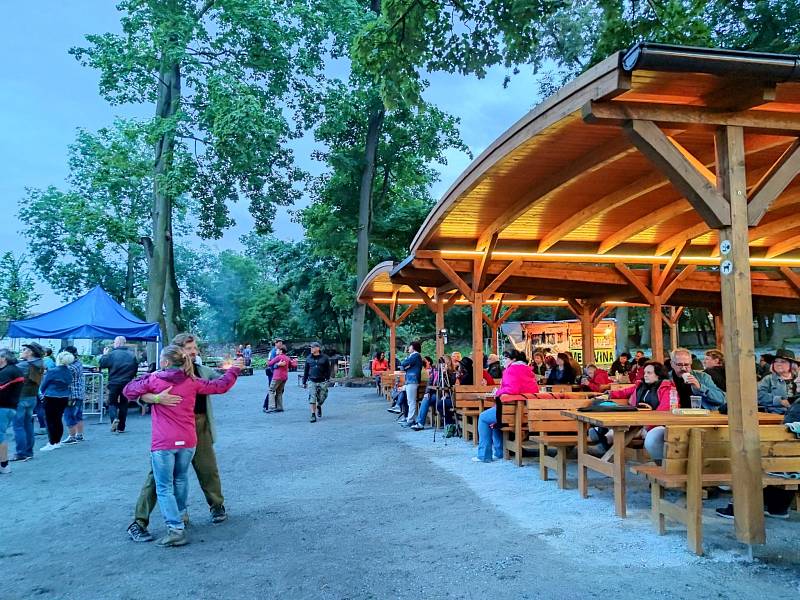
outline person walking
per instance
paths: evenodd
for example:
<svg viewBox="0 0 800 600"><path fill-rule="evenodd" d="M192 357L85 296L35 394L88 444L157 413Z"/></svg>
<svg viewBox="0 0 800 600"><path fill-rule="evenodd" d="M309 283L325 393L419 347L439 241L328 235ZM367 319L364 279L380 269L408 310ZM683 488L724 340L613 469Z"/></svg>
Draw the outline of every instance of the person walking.
<svg viewBox="0 0 800 600"><path fill-rule="evenodd" d="M73 444L84 441L83 409L86 392L86 388L83 371L83 366L78 357L77 347L73 346L67 346L64 350L72 354L75 358L74 362L68 366L72 376L72 383L70 389L70 396L64 414L64 420L68 430L68 436L61 444Z"/></svg>
<svg viewBox="0 0 800 600"><path fill-rule="evenodd" d="M211 397L207 394L197 393L194 406L194 414L197 443L191 463L209 507L212 523L217 524L224 522L227 516L218 465L214 447L217 437L212 407ZM157 494L151 465L135 506L134 520L127 528L128 535L134 542L148 542L154 539L148 530L149 519L157 501ZM195 377L210 380L218 379L222 376L219 372L199 363L199 350L195 336L190 333L180 333L171 342L185 351L191 360ZM140 399L149 404L174 404L181 401L181 397L173 394L168 388L159 394L143 394Z"/></svg>
<svg viewBox="0 0 800 600"><path fill-rule="evenodd" d="M138 366L136 358L126 347L127 339L122 336L118 336L114 339L112 351L106 350L99 361L99 370L108 369L108 381L107 385L108 395L109 416L111 420L111 431L117 433L125 432L128 407L128 400L122 393L123 387L137 376Z"/></svg>
<svg viewBox="0 0 800 600"><path fill-rule="evenodd" d="M243 355L244 363L245 367L250 367L252 362L252 348L251 344L247 344L243 351Z"/></svg>
<svg viewBox="0 0 800 600"><path fill-rule="evenodd" d="M6 431L15 418L18 404L25 379L22 372L17 366L17 358L10 349L0 349L0 474L11 474L8 456L8 446L6 442Z"/></svg>
<svg viewBox="0 0 800 600"><path fill-rule="evenodd" d="M283 412L283 396L286 383L288 379L289 368L297 368L297 361L287 356L284 348L279 348L275 357L269 361L269 365L273 370L272 381L270 385L270 393L271 401L274 407L274 412Z"/></svg>
<svg viewBox="0 0 800 600"><path fill-rule="evenodd" d="M16 447L15 456L10 459L14 461L26 461L33 458L34 446L34 430L33 426L34 408L37 402L39 386L42 380L44 369L42 358L44 354L43 348L37 343L33 342L29 344L23 344L20 354L21 360L16 364L25 377L13 424Z"/></svg>
<svg viewBox="0 0 800 600"><path fill-rule="evenodd" d="M275 358L279 349L285 350L284 342L280 339L275 339L273 348L270 351L267 357L267 364L265 369L265 373L268 379L268 388L263 405L263 411L266 412L270 411L269 406L270 392L273 376L273 368L269 366L269 361Z"/></svg>
<svg viewBox="0 0 800 600"><path fill-rule="evenodd" d="M46 452L61 448L61 440L64 430L62 418L69 399L72 382L72 373L68 367L76 359L71 353L63 351L57 355L55 368L48 369L45 373L38 394L43 398L48 434L48 444L40 448L40 452Z"/></svg>
<svg viewBox="0 0 800 600"><path fill-rule="evenodd" d="M122 393L131 400L146 394L155 394L152 411L151 459L158 503L167 527L167 535L158 540L157 545L164 547L185 545L188 541L185 530L186 507L188 496L188 470L196 451L197 435L194 410L198 394L225 393L236 383L244 358L238 358L235 364L220 378L211 381L195 377L193 360L187 352L177 345L169 345L160 352L160 370L145 377L138 378L125 386ZM181 398L175 403L161 402L160 394L166 391Z"/></svg>
<svg viewBox="0 0 800 600"><path fill-rule="evenodd" d="M309 389L309 401L311 411L310 422L316 422L318 418L322 418L322 407L328 395L328 383L331 373L331 364L329 359L326 354L321 353L321 345L317 342L312 342L310 349L310 353L306 359L303 377L303 387Z"/></svg>

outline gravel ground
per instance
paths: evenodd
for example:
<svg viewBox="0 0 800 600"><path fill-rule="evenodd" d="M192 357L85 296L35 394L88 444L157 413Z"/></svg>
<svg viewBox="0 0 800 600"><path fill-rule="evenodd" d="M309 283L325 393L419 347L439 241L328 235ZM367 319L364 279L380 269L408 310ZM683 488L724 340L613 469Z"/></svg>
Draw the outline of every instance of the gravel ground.
<svg viewBox="0 0 800 600"><path fill-rule="evenodd" d="M727 524L713 523L709 529L710 559L696 559L683 550L684 536L674 528L666 537L656 536L646 523L647 493L631 490L631 519L615 519L609 489L593 479L592 498L581 501L574 490L559 492L553 482L539 482L537 470L508 464L476 465L469 462L473 448L459 440L433 442L431 432L400 431L373 390L332 388L322 422L309 424L303 391L291 379L287 388L286 413L265 415L260 410L265 381L261 373L241 380L231 393L215 400L219 437L217 450L230 520L211 526L203 497L193 478L190 494L191 545L171 550L130 542L125 533L149 461L149 418L131 417L126 435L112 436L104 426L89 425L86 443L38 456L0 479L5 518L0 523L1 599L268 598L569 598L637 598L656 595L663 598L796 597L800 587L796 539L800 526L796 513L791 523L770 524L770 546L755 564L741 561ZM164 530L158 511L150 526L156 536Z"/></svg>

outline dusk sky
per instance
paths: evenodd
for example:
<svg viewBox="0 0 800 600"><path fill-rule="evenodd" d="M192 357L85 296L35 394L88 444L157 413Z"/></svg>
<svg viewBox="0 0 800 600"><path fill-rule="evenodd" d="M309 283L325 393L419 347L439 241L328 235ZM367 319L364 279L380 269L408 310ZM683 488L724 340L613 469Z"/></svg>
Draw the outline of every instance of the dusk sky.
<svg viewBox="0 0 800 600"><path fill-rule="evenodd" d="M0 73L0 197L4 215L0 222L0 251L24 252L25 241L19 234L22 226L15 214L26 187L63 186L67 171L67 146L74 140L77 127L92 130L111 124L115 117L150 117L154 111L151 105L110 106L98 95L98 72L81 66L68 52L69 47L84 44L84 34L119 30L119 16L111 0L75 0L67 2L4 3L4 17L0 23L0 54L3 58ZM476 156L501 133L538 102L534 76L524 73L515 77L506 90L502 88L505 69L495 69L483 80L456 75L435 74L429 78L431 85L425 96L444 110L460 118L462 137ZM210 244L219 248L239 248L239 237L250 230L253 223L245 203L230 208L238 224L221 239ZM469 163L468 156L452 151L446 166L440 167L441 180L432 190L437 199ZM304 234L287 210L280 210L275 225L276 235L286 239L299 239ZM294 147L299 167L319 172L320 166L309 159L313 144L310 135ZM62 303L45 285L39 285L43 296L36 311L51 310Z"/></svg>

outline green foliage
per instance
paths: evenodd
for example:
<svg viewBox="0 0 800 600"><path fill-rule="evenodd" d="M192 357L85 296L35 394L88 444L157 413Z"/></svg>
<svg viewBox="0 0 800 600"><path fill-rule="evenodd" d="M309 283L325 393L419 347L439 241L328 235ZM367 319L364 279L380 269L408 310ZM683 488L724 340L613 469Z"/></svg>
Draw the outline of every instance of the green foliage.
<svg viewBox="0 0 800 600"><path fill-rule="evenodd" d="M5 252L0 259L0 318L7 320L19 320L28 317L34 304L39 300L40 295L35 292L35 282L27 267L27 261L24 255L16 257L10 252Z"/></svg>

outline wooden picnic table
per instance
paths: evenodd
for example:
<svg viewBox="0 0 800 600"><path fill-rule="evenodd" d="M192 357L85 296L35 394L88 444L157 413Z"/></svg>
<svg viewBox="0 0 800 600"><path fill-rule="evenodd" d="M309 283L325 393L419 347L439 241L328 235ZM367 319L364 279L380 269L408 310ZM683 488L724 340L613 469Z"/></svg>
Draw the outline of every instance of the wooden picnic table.
<svg viewBox="0 0 800 600"><path fill-rule="evenodd" d="M615 513L621 517L626 517L626 476L625 449L644 427L667 426L671 425L710 426L728 425L728 417L717 412L706 415L675 415L670 412L641 410L630 412L594 412L562 411L562 415L576 420L578 424L578 490L582 497L588 497L588 487L587 468L605 475L614 480ZM600 459L587 453L588 428L593 426L606 428L613 431L613 445ZM784 416L759 412L759 424L773 424L782 423Z"/></svg>

